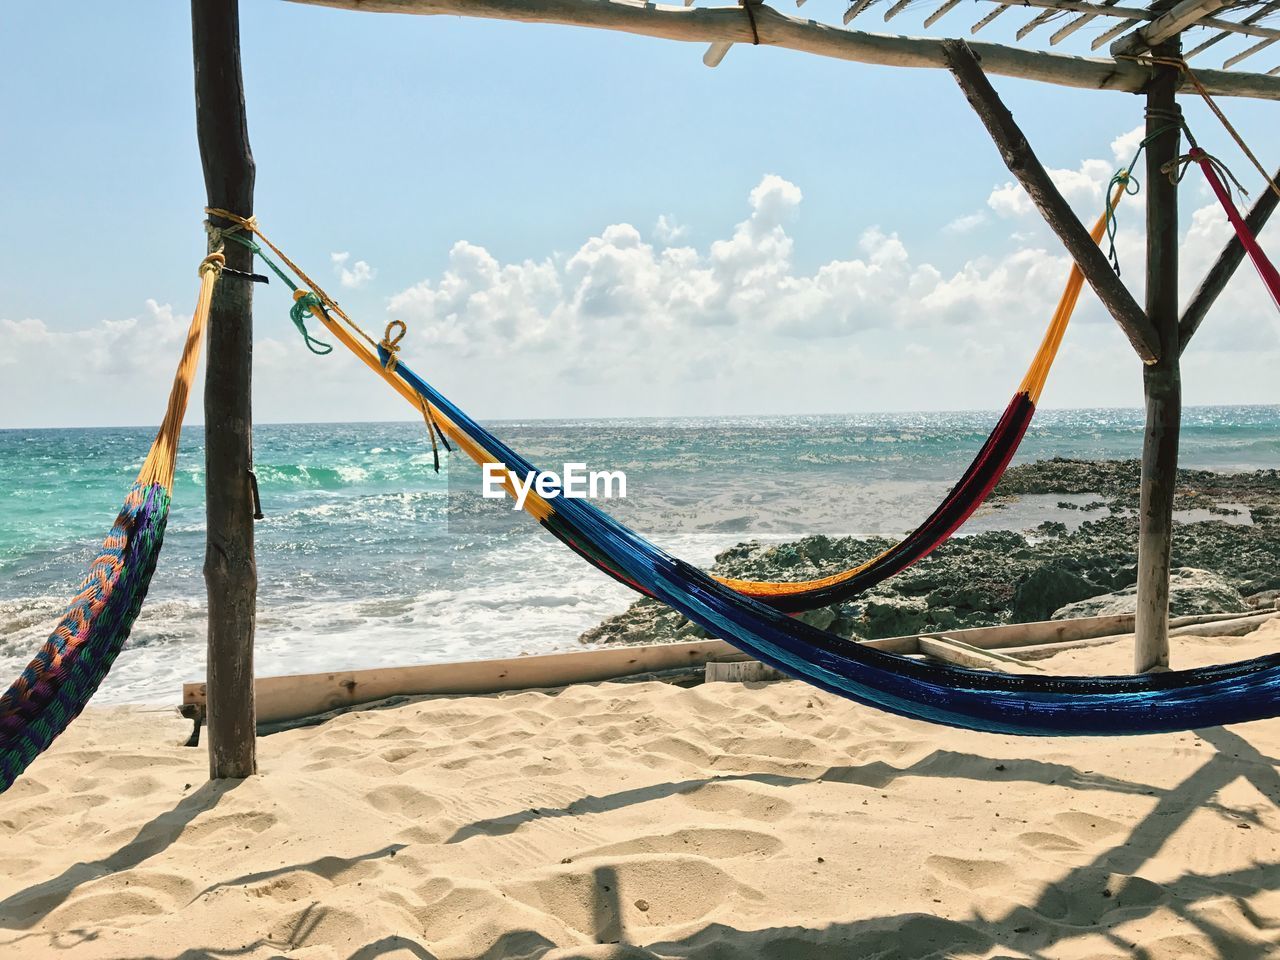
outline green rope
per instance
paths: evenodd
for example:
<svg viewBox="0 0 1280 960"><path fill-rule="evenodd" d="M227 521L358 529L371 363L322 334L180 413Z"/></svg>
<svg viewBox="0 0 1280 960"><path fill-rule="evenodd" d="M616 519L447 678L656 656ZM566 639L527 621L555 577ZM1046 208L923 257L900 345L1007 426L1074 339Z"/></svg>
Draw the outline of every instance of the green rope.
<svg viewBox="0 0 1280 960"><path fill-rule="evenodd" d="M1116 238L1118 227L1115 208L1111 199L1115 187L1123 185L1126 195L1135 195L1140 192L1140 183L1134 175L1133 171L1147 146L1158 137L1174 129L1185 129L1185 124L1180 120L1160 127L1141 141L1130 163L1115 173L1107 186L1105 199L1106 231L1108 242L1108 259L1118 277L1121 272L1116 246Z"/></svg>
<svg viewBox="0 0 1280 960"><path fill-rule="evenodd" d="M301 335L307 348L317 355L325 355L331 353L333 349L332 345L312 337L306 326L306 320L324 313L323 303L314 292L306 292L302 297L296 297L290 309L290 318ZM250 250L253 254L261 259L296 296L300 289L287 274L264 253L260 245L251 239L237 232L222 233L223 239L230 239Z"/></svg>

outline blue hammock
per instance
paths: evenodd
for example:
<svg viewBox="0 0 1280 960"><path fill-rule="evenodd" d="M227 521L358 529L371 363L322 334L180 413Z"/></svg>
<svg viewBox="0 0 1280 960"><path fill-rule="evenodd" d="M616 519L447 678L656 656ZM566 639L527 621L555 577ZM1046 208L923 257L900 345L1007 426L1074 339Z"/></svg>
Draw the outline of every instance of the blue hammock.
<svg viewBox="0 0 1280 960"><path fill-rule="evenodd" d="M816 628L727 588L699 569L670 556L584 499L558 498L553 515L543 522L558 538L602 562L620 580L666 604L739 649L793 677L852 700L899 715L974 730L1017 735L1129 735L1185 730L1280 716L1280 653L1222 666L1135 676L1087 677L1043 677L999 674L931 663L885 653ZM532 464L478 424L399 360L393 372L472 440L516 473L539 473ZM379 350L384 364L390 355Z"/></svg>

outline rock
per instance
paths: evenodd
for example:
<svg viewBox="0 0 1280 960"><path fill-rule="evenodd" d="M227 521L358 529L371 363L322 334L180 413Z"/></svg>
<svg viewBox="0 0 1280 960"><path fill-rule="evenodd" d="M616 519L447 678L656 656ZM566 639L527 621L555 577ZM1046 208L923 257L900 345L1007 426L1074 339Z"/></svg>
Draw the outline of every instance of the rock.
<svg viewBox="0 0 1280 960"><path fill-rule="evenodd" d="M1179 616L1225 612L1247 612L1249 608L1234 585L1223 577L1208 570L1180 567L1171 571L1170 616ZM1104 594L1068 604L1053 612L1052 619L1056 620L1132 613L1137 610L1136 585L1117 592Z"/></svg>
<svg viewBox="0 0 1280 960"><path fill-rule="evenodd" d="M1107 588L1087 579L1056 562L1042 564L1021 580L1015 589L1011 610L1014 622L1032 622L1048 619L1058 609L1068 604L1105 593Z"/></svg>
<svg viewBox="0 0 1280 960"><path fill-rule="evenodd" d="M1058 459L1013 467L996 494L1101 494L1122 512L1087 520L1074 530L1054 521L1039 525L1031 539L1015 531L993 531L955 537L902 573L843 603L802 614L803 621L843 636L875 638L924 631L943 631L1062 616L1080 615L1111 604L1132 611L1135 602L1137 517L1122 508L1137 506L1138 472L1137 461L1095 462ZM1280 470L1235 474L1179 471L1179 506L1247 505L1254 523L1230 525L1218 520L1176 524L1173 565L1214 573L1218 579L1196 585L1181 582L1174 596L1173 614L1242 610L1242 599L1280 588ZM893 545L891 540L813 536L777 545L746 541L718 554L712 571L724 576L769 581L796 581L825 576L857 566ZM705 639L708 633L655 601L642 600L583 634L583 642L633 644Z"/></svg>
<svg viewBox="0 0 1280 960"><path fill-rule="evenodd" d="M1244 601L1249 608L1263 610L1274 608L1280 609L1280 590L1266 590L1251 594L1245 597Z"/></svg>
<svg viewBox="0 0 1280 960"><path fill-rule="evenodd" d="M867 601L863 609L863 617L866 634L871 637L899 636L917 633L924 629L928 619L928 604L920 599L897 598Z"/></svg>

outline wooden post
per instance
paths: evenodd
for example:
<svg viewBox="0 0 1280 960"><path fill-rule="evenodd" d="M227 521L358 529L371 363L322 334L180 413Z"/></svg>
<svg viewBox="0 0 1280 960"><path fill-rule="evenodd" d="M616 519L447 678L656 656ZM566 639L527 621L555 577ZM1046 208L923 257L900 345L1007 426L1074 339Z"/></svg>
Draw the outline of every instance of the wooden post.
<svg viewBox="0 0 1280 960"><path fill-rule="evenodd" d="M257 580L253 532L251 378L252 346L252 283L226 274L215 289L209 323L205 395L207 541L204 571L208 596L208 735L211 778L243 778L256 773L256 730L253 659ZM255 168L248 140L239 44L238 0L191 0L197 131L209 205L245 216L252 216ZM224 244L227 267L250 273L253 254L234 242ZM231 227L227 221L211 217L214 227Z"/></svg>
<svg viewBox="0 0 1280 960"><path fill-rule="evenodd" d="M1177 186L1164 169L1179 156L1181 140L1180 114L1175 95L1180 78L1177 67L1156 65L1147 92L1146 133L1149 139L1146 150L1146 215L1147 237L1146 312L1159 341L1158 358L1144 367L1146 419L1141 474L1137 599L1135 627L1135 673L1169 667L1168 616L1170 563L1181 407L1178 293L1178 229ZM1152 49L1154 57L1175 58L1181 56L1178 36Z"/></svg>

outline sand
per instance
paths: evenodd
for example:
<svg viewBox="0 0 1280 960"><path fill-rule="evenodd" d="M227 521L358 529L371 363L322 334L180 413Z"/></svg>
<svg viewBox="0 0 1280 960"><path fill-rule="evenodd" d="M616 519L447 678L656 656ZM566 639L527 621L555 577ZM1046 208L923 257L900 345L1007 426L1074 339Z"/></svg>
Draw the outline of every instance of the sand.
<svg viewBox="0 0 1280 960"><path fill-rule="evenodd" d="M169 713L122 708L90 710L0 801L0 957L233 958L713 957L718 958L1175 958L1280 956L1280 721L1142 738L1037 740L962 732L893 718L789 682L759 685L603 684L487 697L437 698L353 714L260 740L261 775L243 782L206 783L206 752L181 746L190 725ZM1237 659L1280 649L1280 623L1241 639L1174 641L1181 666ZM1070 652L1045 663L1059 672L1125 672L1130 651L1118 646Z"/></svg>

